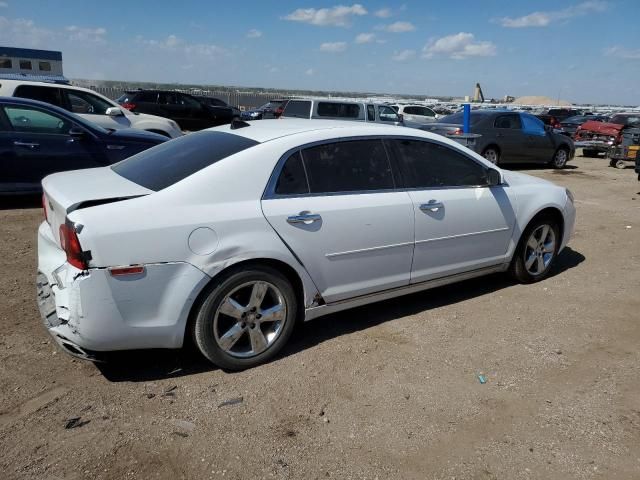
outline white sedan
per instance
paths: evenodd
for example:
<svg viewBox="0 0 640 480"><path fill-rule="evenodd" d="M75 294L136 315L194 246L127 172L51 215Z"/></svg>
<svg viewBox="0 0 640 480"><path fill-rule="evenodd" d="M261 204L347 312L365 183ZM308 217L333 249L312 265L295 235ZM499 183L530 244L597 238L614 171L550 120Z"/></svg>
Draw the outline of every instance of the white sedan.
<svg viewBox="0 0 640 480"><path fill-rule="evenodd" d="M90 360L105 351L150 348L179 348L190 334L201 352L212 362L226 369L248 368L272 358L288 340L296 323L353 307L495 272L509 271L519 281L527 283L544 279L574 230L575 211L570 191L538 178L499 169L475 153L439 135L402 127L295 119L252 122L236 122L169 141L109 167L54 174L43 180L45 219L38 231L38 300L46 328L67 352Z"/></svg>

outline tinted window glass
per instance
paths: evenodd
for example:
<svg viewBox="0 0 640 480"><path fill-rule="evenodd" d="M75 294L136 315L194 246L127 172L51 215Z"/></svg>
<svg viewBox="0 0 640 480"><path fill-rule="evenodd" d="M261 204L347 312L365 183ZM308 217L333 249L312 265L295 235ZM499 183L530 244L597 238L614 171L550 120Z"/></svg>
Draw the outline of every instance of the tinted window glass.
<svg viewBox="0 0 640 480"><path fill-rule="evenodd" d="M194 98L184 94L178 94L178 102L179 104L187 107L192 109L196 109L196 110L201 108L201 104Z"/></svg>
<svg viewBox="0 0 640 480"><path fill-rule="evenodd" d="M287 159L281 172L275 187L275 193L280 195L295 194L304 194L309 193L309 189L301 157L298 151Z"/></svg>
<svg viewBox="0 0 640 480"><path fill-rule="evenodd" d="M497 116L494 122L495 128L504 129L520 129L521 127L520 117L514 113L509 115L501 115Z"/></svg>
<svg viewBox="0 0 640 480"><path fill-rule="evenodd" d="M318 116L350 118L360 118L360 106L356 104L336 103L330 102L318 102L317 111Z"/></svg>
<svg viewBox="0 0 640 480"><path fill-rule="evenodd" d="M5 111L9 122L15 131L29 133L52 134L67 134L71 127L71 122L64 119L39 110L28 107L5 107Z"/></svg>
<svg viewBox="0 0 640 480"><path fill-rule="evenodd" d="M156 92L140 92L135 95L134 102L145 102L156 103L158 98L158 93Z"/></svg>
<svg viewBox="0 0 640 480"><path fill-rule="evenodd" d="M206 167L234 154L258 144L257 142L238 135L220 132L209 132L205 131L190 134L159 145L129 158L111 167L115 172L127 179L152 190L157 191L172 185Z"/></svg>
<svg viewBox="0 0 640 480"><path fill-rule="evenodd" d="M0 68L3 68L8 69L12 68L12 60L10 59L4 58L0 58Z"/></svg>
<svg viewBox="0 0 640 480"><path fill-rule="evenodd" d="M403 175L405 186L409 188L450 187L486 185L486 172L483 166L451 148L437 144L418 140L391 140L392 144L399 160Z"/></svg>
<svg viewBox="0 0 640 480"><path fill-rule="evenodd" d="M311 193L323 193L376 190L393 188L394 184L390 165L383 145L381 140L363 140L361 141L347 141L312 147L303 151L303 157Z"/></svg>
<svg viewBox="0 0 640 480"><path fill-rule="evenodd" d="M521 114L522 126L522 130L529 135L544 136L546 135L544 124L541 120L532 115L528 114Z"/></svg>
<svg viewBox="0 0 640 480"><path fill-rule="evenodd" d="M286 105L282 116L300 118L310 118L311 103L310 101L306 101L290 100Z"/></svg>
<svg viewBox="0 0 640 480"><path fill-rule="evenodd" d="M27 60L20 60L20 69L25 70L32 70L32 65L31 61Z"/></svg>
<svg viewBox="0 0 640 480"><path fill-rule="evenodd" d="M26 85L22 85L17 87L14 93L15 97L27 98L41 101L58 106L62 106L63 105L61 92L59 88L53 87Z"/></svg>
<svg viewBox="0 0 640 480"><path fill-rule="evenodd" d="M209 98L209 104L214 106L218 106L225 107L228 105L225 102L219 99L215 98Z"/></svg>
<svg viewBox="0 0 640 480"><path fill-rule="evenodd" d="M426 116L428 115L427 110L426 108L417 106L409 106L404 108L404 113L411 115L415 115Z"/></svg>
<svg viewBox="0 0 640 480"><path fill-rule="evenodd" d="M103 115L108 108L112 107L112 105L106 101L96 96L86 92L66 90L67 96L71 106L71 111L75 113L90 114L98 114Z"/></svg>
<svg viewBox="0 0 640 480"><path fill-rule="evenodd" d="M375 121L375 109L374 105L367 105L367 117L368 121Z"/></svg>
<svg viewBox="0 0 640 480"><path fill-rule="evenodd" d="M42 71L51 71L51 66L50 62L39 62L39 70Z"/></svg>
<svg viewBox="0 0 640 480"><path fill-rule="evenodd" d="M178 103L177 98L175 93L169 92L159 92L157 95L157 101L159 104L163 104L174 105ZM150 100L141 100L144 101L152 101Z"/></svg>
<svg viewBox="0 0 640 480"><path fill-rule="evenodd" d="M380 121L397 122L399 121L398 114L391 107L385 106L378 106L378 116Z"/></svg>
<svg viewBox="0 0 640 480"><path fill-rule="evenodd" d="M613 115L611 118L610 123L618 124L627 126L628 125L636 125L640 124L640 116L624 115Z"/></svg>

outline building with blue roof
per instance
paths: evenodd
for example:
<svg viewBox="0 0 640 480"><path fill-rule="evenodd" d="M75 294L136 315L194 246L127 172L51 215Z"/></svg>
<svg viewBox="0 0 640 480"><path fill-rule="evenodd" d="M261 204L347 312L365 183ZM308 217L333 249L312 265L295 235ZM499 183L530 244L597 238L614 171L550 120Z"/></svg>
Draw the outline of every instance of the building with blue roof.
<svg viewBox="0 0 640 480"><path fill-rule="evenodd" d="M40 50L0 46L0 77L5 78L67 82L67 79L63 76L62 55L61 51Z"/></svg>

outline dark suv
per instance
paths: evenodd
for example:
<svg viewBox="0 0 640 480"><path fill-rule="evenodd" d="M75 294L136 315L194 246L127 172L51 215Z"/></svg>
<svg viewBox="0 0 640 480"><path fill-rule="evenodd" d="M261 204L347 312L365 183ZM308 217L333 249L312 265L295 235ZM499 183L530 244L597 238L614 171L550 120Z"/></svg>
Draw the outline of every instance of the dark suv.
<svg viewBox="0 0 640 480"><path fill-rule="evenodd" d="M139 90L126 93L116 100L121 106L133 112L150 114L164 117L176 121L182 130L193 131L230 123L233 118L233 109L228 106L216 106L205 104L189 94L174 91L154 90Z"/></svg>

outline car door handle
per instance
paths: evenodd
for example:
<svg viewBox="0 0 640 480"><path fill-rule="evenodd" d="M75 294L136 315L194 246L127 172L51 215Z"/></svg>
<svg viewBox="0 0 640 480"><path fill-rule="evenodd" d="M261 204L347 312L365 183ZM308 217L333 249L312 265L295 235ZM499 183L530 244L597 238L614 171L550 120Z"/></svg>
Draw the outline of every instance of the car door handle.
<svg viewBox="0 0 640 480"><path fill-rule="evenodd" d="M425 204L421 204L419 208L423 211L428 212L428 211L432 212L436 212L444 208L444 204L442 202L434 201L436 200L432 200Z"/></svg>
<svg viewBox="0 0 640 480"><path fill-rule="evenodd" d="M24 147L33 149L38 147L41 146L37 143L25 142L19 141L15 141L13 142L14 146Z"/></svg>
<svg viewBox="0 0 640 480"><path fill-rule="evenodd" d="M321 220L321 216L318 214L313 214L306 212L300 212L300 214L287 217L287 222L291 224L298 224L302 223L306 224L310 224Z"/></svg>

